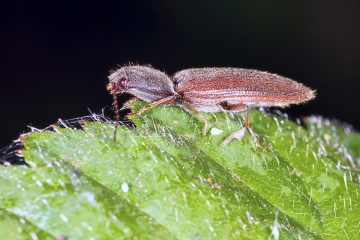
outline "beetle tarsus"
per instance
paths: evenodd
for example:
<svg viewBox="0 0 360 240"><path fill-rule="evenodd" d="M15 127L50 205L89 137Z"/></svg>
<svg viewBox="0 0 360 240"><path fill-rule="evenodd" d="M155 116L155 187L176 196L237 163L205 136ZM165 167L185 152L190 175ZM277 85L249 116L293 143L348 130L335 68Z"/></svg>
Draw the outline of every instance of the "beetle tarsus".
<svg viewBox="0 0 360 240"><path fill-rule="evenodd" d="M253 138L255 142L256 146L260 147L264 152L265 150L265 149L260 143L258 139L253 131L250 127L248 128L246 127L248 131Z"/></svg>
<svg viewBox="0 0 360 240"><path fill-rule="evenodd" d="M235 138L239 140L240 142L243 137L245 133L246 127L244 127L240 129L239 130L234 132L231 134L223 141L222 146L224 146L230 142L231 140Z"/></svg>
<svg viewBox="0 0 360 240"><path fill-rule="evenodd" d="M230 142L231 140L235 138L239 140L240 142L243 137L246 129L248 131L254 140L255 143L257 147L260 147L264 152L265 150L265 149L260 143L255 134L251 128L244 127L236 131L231 134L223 141L221 145L224 146Z"/></svg>

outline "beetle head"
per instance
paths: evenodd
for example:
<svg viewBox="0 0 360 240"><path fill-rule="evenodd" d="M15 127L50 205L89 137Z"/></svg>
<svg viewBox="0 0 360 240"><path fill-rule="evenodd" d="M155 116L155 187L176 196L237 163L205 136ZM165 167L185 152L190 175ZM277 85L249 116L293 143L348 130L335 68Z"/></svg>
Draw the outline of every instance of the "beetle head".
<svg viewBox="0 0 360 240"><path fill-rule="evenodd" d="M114 72L109 76L109 80L110 82L107 86L108 91L110 91L110 94L117 94L122 93L127 91L129 87L129 79L127 75L125 70L122 68Z"/></svg>

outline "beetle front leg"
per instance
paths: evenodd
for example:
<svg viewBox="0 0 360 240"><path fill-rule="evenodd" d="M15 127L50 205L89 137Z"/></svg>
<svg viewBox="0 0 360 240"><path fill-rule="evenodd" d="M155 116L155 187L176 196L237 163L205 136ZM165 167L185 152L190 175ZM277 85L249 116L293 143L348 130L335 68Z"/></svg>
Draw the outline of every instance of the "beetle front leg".
<svg viewBox="0 0 360 240"><path fill-rule="evenodd" d="M163 105L170 104L176 101L177 100L177 96L175 95L171 95L167 97L151 103L148 105L142 108L138 111L134 113L126 115L127 118L131 117L135 115L138 115L149 109L150 109L159 105Z"/></svg>
<svg viewBox="0 0 360 240"><path fill-rule="evenodd" d="M139 99L137 97L133 97L127 101L123 104L123 107L119 110L128 109L129 108L131 104L137 100Z"/></svg>

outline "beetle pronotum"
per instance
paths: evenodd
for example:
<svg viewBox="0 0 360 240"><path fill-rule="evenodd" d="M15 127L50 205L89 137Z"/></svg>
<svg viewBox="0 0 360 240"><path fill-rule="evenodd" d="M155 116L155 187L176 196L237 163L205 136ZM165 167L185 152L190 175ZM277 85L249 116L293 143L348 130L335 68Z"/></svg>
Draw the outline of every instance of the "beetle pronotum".
<svg viewBox="0 0 360 240"><path fill-rule="evenodd" d="M255 107L273 107L271 106L283 107L293 104L297 104L308 101L315 97L314 91L295 81L278 75L256 70L236 68L196 68L184 70L177 72L172 78L160 71L146 66L125 66L111 73L107 88L113 96L117 124L119 120L119 112L116 94L127 92L140 99L151 103L133 114L140 114L149 109L158 105L169 104L175 104L182 107L186 110L190 111L201 117L205 124L205 134L209 125L205 118L197 113L199 112L237 112L247 110L247 114L245 126L254 139L256 144L263 149L250 127L250 108ZM115 128L114 141L116 136L116 130Z"/></svg>

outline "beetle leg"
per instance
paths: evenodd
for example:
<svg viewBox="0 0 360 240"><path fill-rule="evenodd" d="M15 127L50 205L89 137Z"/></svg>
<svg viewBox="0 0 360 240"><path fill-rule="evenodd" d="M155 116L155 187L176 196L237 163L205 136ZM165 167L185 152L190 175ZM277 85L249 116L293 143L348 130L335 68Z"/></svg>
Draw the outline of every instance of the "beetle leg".
<svg viewBox="0 0 360 240"><path fill-rule="evenodd" d="M115 113L116 122L115 127L113 140L114 142L116 141L116 137L117 129L119 124L120 118L118 105L117 96L115 93L111 94L113 95L113 105Z"/></svg>
<svg viewBox="0 0 360 240"><path fill-rule="evenodd" d="M132 103L138 99L137 97L134 97L130 99L124 103L122 108L121 109L121 110L129 107Z"/></svg>
<svg viewBox="0 0 360 240"><path fill-rule="evenodd" d="M151 103L148 105L142 108L138 111L134 113L126 115L126 117L130 117L136 115L138 115L149 109L150 109L159 105L168 104L170 104L177 100L177 96L175 95L171 95L167 97Z"/></svg>
<svg viewBox="0 0 360 240"><path fill-rule="evenodd" d="M248 131L254 140L256 145L262 149L263 151L265 150L263 146L260 143L250 126L250 107L249 107L244 104L232 105L227 105L229 104L225 101L220 103L220 107L225 110L228 111L233 111L235 110L239 111L245 109L247 110L247 115L245 123L245 127ZM241 139L243 135L243 133L242 129L240 129L232 134L228 137L226 138L222 144L224 146L234 138Z"/></svg>
<svg viewBox="0 0 360 240"><path fill-rule="evenodd" d="M204 129L203 135L205 136L210 126L209 122L207 121L205 117L198 113L198 112L191 104L184 102L182 102L182 107L183 105L184 109L191 111L196 115L202 119L204 123L205 126Z"/></svg>
<svg viewBox="0 0 360 240"><path fill-rule="evenodd" d="M247 115L246 119L245 126L253 138L257 146L261 148L264 151L265 150L263 146L260 143L252 129L251 130L250 123L250 109L251 108L247 107Z"/></svg>

